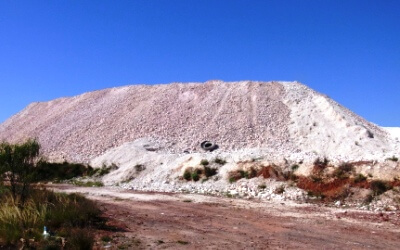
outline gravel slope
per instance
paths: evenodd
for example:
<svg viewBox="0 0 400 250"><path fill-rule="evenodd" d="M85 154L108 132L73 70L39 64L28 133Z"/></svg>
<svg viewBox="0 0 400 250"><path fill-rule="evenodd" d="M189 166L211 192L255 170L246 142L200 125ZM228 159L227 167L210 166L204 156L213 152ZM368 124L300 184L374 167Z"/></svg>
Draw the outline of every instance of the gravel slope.
<svg viewBox="0 0 400 250"><path fill-rule="evenodd" d="M151 138L162 143L164 150L170 153L180 153L186 150L193 152L200 152L199 143L206 139L216 142L223 152L245 149L260 148L267 149L277 155L288 155L293 153L308 152L331 157L358 159L370 158L379 159L398 151L395 141L386 131L375 125L370 123L326 97L297 82L253 82L249 81L233 82L210 81L205 83L177 83L161 85L137 85L96 91L69 98L62 98L46 102L32 104L0 125L0 140L15 142L31 137L37 137L42 146L44 154L51 159L86 162L105 153L107 150L141 138Z"/></svg>
<svg viewBox="0 0 400 250"><path fill-rule="evenodd" d="M254 82L250 81L232 82L211 81L204 83L177 83L151 86L138 85L107 89L41 103L33 103L0 125L0 140L16 142L35 136L41 144L44 156L54 161L85 162L96 168L116 164L119 168L101 178L106 185L119 185L125 188L146 191L186 192L219 195L227 194L252 197L264 200L305 200L305 191L279 182L266 180L261 177L229 183L229 173L238 170L248 170L253 167L259 168L273 164L284 170L290 170L292 165L300 165L295 174L308 176L317 157L326 157L336 166L345 161L363 161L356 170L360 173L388 180L400 177L400 163L386 159L400 155L399 140L385 129L369 122L327 97L297 82ZM201 160L208 160L212 168L218 169L218 174L208 181L188 182L181 179L186 169L202 168ZM218 143L219 149L212 152L204 152L199 146L204 139ZM286 191L278 195L275 190L284 184ZM222 165L216 163L217 157L227 163ZM261 192L258 187L266 184L267 188Z"/></svg>

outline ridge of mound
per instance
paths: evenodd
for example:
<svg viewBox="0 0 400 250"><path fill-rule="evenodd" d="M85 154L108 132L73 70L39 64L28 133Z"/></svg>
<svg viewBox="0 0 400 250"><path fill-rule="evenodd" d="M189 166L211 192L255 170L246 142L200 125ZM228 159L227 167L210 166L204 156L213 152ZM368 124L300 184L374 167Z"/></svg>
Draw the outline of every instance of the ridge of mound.
<svg viewBox="0 0 400 250"><path fill-rule="evenodd" d="M45 156L53 160L66 160L76 162L87 162L102 155L108 150L142 138L150 138L163 146L148 150L170 153L201 152L200 143L206 139L218 144L219 151L224 152L248 149L264 149L277 155L284 156L301 152L308 152L333 158L357 160L364 159L381 159L399 151L398 142L383 129L363 119L330 99L297 82L261 82L247 81L233 82L209 81L204 83L176 83L161 85L135 85L89 92L81 95L67 98L61 98L47 102L33 103L0 125L0 140L16 142L32 137L37 138L41 144Z"/></svg>

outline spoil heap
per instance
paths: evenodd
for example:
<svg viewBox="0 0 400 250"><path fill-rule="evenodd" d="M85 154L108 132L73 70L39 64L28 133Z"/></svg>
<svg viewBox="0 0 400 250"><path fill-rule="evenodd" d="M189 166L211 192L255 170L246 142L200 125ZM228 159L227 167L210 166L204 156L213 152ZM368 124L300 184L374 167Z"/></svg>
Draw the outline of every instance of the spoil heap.
<svg viewBox="0 0 400 250"><path fill-rule="evenodd" d="M200 143L206 139L217 143L221 152L255 148L264 148L278 155L288 155L301 152L311 152L333 158L338 157L354 160L366 158L371 159L380 159L394 152L398 152L397 143L385 130L365 120L328 98L297 82L254 82L250 81L232 82L210 81L205 83L176 83L161 85L138 85L107 89L82 94L78 96L58 99L47 102L33 103L0 125L0 140L16 142L32 137L38 138L45 156L55 160L65 160L77 162L87 162L111 149L141 138L149 138L160 143L163 152L176 153L201 151Z"/></svg>

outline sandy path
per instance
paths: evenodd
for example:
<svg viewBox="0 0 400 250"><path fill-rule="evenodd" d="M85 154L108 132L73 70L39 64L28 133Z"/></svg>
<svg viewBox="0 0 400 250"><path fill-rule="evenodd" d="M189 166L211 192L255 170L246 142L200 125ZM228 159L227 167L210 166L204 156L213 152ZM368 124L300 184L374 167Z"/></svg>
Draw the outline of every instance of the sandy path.
<svg viewBox="0 0 400 250"><path fill-rule="evenodd" d="M360 211L287 203L271 203L188 194L142 193L107 188L86 188L64 185L59 185L51 187L64 192L79 192L98 202L105 216L109 218L109 223L122 229L118 232L99 232L113 237L112 243L107 245L112 249L117 249L117 246L129 249L277 249L393 249L400 249L400 222L399 213L386 213L382 214Z"/></svg>

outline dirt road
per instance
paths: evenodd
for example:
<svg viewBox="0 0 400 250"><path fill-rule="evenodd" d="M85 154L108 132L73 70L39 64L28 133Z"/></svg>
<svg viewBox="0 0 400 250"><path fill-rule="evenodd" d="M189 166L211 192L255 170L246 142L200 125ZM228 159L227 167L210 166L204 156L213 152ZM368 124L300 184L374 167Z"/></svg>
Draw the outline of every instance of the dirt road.
<svg viewBox="0 0 400 250"><path fill-rule="evenodd" d="M85 194L89 198L97 201L105 216L109 218L109 224L120 229L115 231L99 231L98 239L107 235L113 239L110 243L98 241L97 248L121 249L300 249L400 249L400 216L399 212L376 213L351 209L324 207L307 204L297 204L289 202L261 202L253 200L248 200L214 197L190 194L143 193L110 188L87 188L65 185L58 185L51 188L65 192L77 192Z"/></svg>

